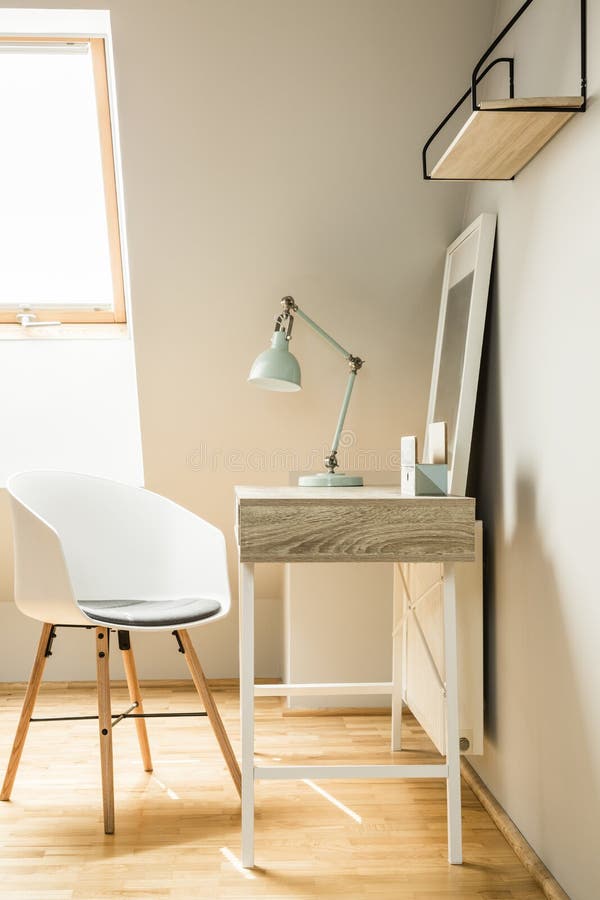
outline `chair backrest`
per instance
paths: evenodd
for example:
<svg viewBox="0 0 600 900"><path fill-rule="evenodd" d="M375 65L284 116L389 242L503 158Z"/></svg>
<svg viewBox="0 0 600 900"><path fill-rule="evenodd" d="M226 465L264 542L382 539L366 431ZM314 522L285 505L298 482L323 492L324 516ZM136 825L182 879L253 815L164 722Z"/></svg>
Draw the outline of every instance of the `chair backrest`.
<svg viewBox="0 0 600 900"><path fill-rule="evenodd" d="M8 480L15 534L15 599L22 612L37 618L71 624L64 616L69 608L78 617L77 602L110 599L155 599L191 597L212 597L219 600L224 615L229 609L230 599L224 537L218 529L171 501L145 489L87 475L48 471L34 471L14 475ZM51 618L48 604L63 615L63 619Z"/></svg>

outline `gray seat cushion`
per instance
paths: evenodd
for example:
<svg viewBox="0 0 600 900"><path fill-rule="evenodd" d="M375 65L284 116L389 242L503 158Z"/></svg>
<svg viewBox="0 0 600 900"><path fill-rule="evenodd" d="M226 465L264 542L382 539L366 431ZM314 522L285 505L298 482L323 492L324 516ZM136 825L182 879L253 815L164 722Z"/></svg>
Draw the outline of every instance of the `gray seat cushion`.
<svg viewBox="0 0 600 900"><path fill-rule="evenodd" d="M212 617L221 610L220 602L212 599L192 598L173 599L164 600L126 600L92 601L81 603L80 608L92 620L112 625L130 627L156 627L187 624Z"/></svg>

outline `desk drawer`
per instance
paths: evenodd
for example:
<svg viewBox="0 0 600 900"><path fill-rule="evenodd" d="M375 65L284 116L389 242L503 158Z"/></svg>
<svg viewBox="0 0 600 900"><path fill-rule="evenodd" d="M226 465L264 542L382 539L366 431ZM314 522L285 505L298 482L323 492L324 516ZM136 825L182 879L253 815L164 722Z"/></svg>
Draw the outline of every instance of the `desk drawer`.
<svg viewBox="0 0 600 900"><path fill-rule="evenodd" d="M328 497L326 501L291 499L238 499L238 536L241 562L299 562L474 561L475 501L471 498L449 497L428 497L373 500L338 500Z"/></svg>

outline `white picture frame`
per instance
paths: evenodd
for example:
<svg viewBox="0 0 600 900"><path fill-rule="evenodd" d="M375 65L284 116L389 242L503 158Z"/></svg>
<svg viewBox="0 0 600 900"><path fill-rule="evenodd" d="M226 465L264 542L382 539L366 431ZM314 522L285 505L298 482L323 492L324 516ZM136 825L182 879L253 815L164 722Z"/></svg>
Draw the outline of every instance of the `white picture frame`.
<svg viewBox="0 0 600 900"><path fill-rule="evenodd" d="M496 214L483 213L447 248L446 255L425 433L424 459L428 458L427 433L430 423L442 420L447 421L448 449L448 492L455 495L465 495L466 487L490 281L496 229Z"/></svg>
<svg viewBox="0 0 600 900"><path fill-rule="evenodd" d="M424 459L429 461L428 432L431 423L446 420L449 470L448 491L456 495L465 495L496 229L496 215L483 213L447 248L427 416ZM404 620L403 643L404 700L441 754L446 753L443 626L443 590L444 568L442 564L402 564L403 578L395 575L395 621ZM476 522L475 563L455 564L459 674L459 730L462 752L472 755L483 754L483 601L482 522ZM403 616L407 601L404 595L404 584L419 605L411 616ZM441 676L435 673L432 660Z"/></svg>

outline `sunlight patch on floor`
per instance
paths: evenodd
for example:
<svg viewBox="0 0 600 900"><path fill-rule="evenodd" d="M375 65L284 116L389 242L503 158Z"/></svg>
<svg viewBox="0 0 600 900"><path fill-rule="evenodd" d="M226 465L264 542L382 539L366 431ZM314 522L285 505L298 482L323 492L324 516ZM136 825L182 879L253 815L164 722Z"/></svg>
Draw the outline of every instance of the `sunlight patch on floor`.
<svg viewBox="0 0 600 900"><path fill-rule="evenodd" d="M328 792L309 779L303 779L304 783L331 803L337 808L343 812L359 824L362 824L362 817L338 800Z"/></svg>
<svg viewBox="0 0 600 900"><path fill-rule="evenodd" d="M219 848L221 853L235 869L247 879L255 879L256 877L254 873L249 869L244 868L241 862L228 847Z"/></svg>
<svg viewBox="0 0 600 900"><path fill-rule="evenodd" d="M168 787L153 774L151 778L162 790L166 792L168 797L173 800L180 800L179 795L175 791Z"/></svg>

